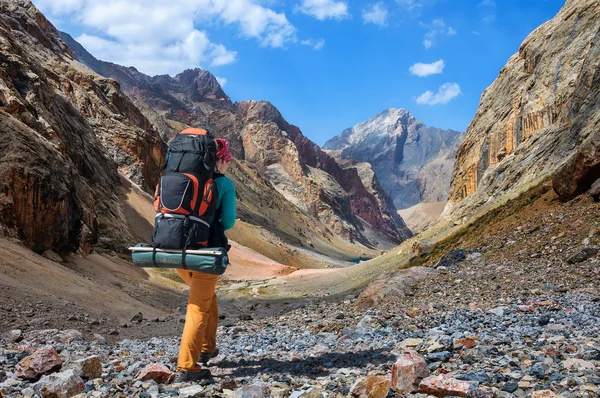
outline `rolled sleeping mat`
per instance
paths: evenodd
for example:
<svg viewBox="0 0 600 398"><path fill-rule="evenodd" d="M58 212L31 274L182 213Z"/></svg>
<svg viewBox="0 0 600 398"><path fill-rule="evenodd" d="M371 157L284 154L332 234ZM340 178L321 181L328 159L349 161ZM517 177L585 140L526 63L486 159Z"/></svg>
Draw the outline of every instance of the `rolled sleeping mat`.
<svg viewBox="0 0 600 398"><path fill-rule="evenodd" d="M222 275L229 264L227 253L224 248L212 248L192 250L192 249L186 251L185 262L185 267L183 264L183 256L181 250L156 249L156 253L154 257L154 249L152 245L140 243L135 246L128 249L132 252L132 259L134 264L139 267L150 268L171 268L186 269L192 271L199 271L216 275Z"/></svg>

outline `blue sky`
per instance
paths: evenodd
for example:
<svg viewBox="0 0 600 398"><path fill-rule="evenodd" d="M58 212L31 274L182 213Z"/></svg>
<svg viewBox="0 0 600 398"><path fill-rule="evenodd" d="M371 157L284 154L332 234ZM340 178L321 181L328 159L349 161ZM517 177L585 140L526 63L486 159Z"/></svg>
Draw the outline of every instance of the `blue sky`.
<svg viewBox="0 0 600 398"><path fill-rule="evenodd" d="M511 55L517 52L520 44L535 28L553 17L564 4L564 0L392 0L370 1L346 0L181 0L166 2L162 0L32 0L57 27L71 34L99 59L135 67L147 74L175 74L187 68L198 67L209 70L224 83L224 89L234 102L250 99L271 101L289 122L300 127L306 136L320 145L346 128L369 118L390 107L405 108L427 125L464 131L473 117L483 90L491 84Z"/></svg>

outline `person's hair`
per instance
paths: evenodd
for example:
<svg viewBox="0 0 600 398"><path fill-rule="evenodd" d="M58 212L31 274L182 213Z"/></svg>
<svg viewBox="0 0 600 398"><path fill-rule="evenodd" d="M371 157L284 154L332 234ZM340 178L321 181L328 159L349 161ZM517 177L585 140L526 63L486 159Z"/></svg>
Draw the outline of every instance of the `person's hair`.
<svg viewBox="0 0 600 398"><path fill-rule="evenodd" d="M223 144L220 140L218 141L217 142L217 152L221 151L223 148Z"/></svg>

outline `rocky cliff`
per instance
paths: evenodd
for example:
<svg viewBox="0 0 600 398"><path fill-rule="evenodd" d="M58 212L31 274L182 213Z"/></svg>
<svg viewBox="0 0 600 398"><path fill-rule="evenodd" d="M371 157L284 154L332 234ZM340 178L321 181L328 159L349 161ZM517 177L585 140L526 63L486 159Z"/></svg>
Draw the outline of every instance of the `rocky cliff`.
<svg viewBox="0 0 600 398"><path fill-rule="evenodd" d="M521 45L518 52L511 57L496 79L483 93L475 116L468 128L465 139L459 150L450 193L450 202L444 212L444 217L456 217L470 213L473 209L495 197L524 185L538 178L551 175L566 161L565 169L555 180L555 188L565 199L587 189L598 175L598 161L590 161L583 168L578 166L586 155L579 158L572 158L579 148L588 152L599 140L591 138L600 129L600 107L598 97L600 90L600 5L597 0L568 0L556 16L530 34ZM578 182L570 181L575 176Z"/></svg>
<svg viewBox="0 0 600 398"><path fill-rule="evenodd" d="M438 202L447 200L455 153L463 135L456 131L428 127L413 117L407 110L390 108L372 118L346 130L326 143L323 148L340 152L340 157L370 163L384 189L392 198L397 209L404 209L422 202Z"/></svg>
<svg viewBox="0 0 600 398"><path fill-rule="evenodd" d="M0 129L3 138L0 142L0 227L5 235L14 236L37 251L52 249L59 251L89 250L92 244L98 244L99 236L107 247L123 246L131 235L121 215L119 171L149 191L156 184L165 150L165 145L149 122L119 89L119 82L98 75L72 59L70 49L59 39L57 29L27 0L0 0Z"/></svg>
<svg viewBox="0 0 600 398"><path fill-rule="evenodd" d="M314 216L335 234L351 241L357 240L375 248L378 234L386 240L397 243L409 237L411 233L389 202L381 201L382 195L369 193L355 169L344 170L315 144L305 137L298 127L289 124L272 104L264 101L246 101L233 105L210 72L198 69L185 71L173 78L166 76L151 77L141 74L137 70L97 60L67 34L62 34L63 39L73 48L74 57L100 74L117 79L128 94L149 119L158 125L164 138L168 139L180 128L186 125L207 127L217 136L228 138L236 159L245 160L262 172L277 191L308 214ZM365 228L375 232L374 236L365 236ZM372 185L375 191L380 190L379 185Z"/></svg>
<svg viewBox="0 0 600 398"><path fill-rule="evenodd" d="M242 134L246 159L265 166L267 174L278 190L299 206L316 215L327 225L331 226L336 233L354 239L365 241L362 222L366 221L372 228L394 242L400 242L411 236L410 231L396 213L392 203L387 198L377 183L371 179L365 186L357 169L352 167L345 169L339 166L336 161L303 135L298 127L289 124L272 104L267 102L246 101L239 104L237 113L244 124Z"/></svg>

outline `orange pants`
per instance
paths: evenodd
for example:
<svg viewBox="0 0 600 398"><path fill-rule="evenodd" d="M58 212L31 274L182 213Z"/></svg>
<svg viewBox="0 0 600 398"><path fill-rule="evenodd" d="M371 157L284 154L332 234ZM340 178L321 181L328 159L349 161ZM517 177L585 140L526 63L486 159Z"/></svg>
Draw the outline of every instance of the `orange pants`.
<svg viewBox="0 0 600 398"><path fill-rule="evenodd" d="M193 372L199 371L201 367L197 362L201 352L212 352L216 350L216 335L218 320L218 306L217 297L215 292L218 276L202 272L177 269L177 272L190 287L185 323L178 358L177 369Z"/></svg>

